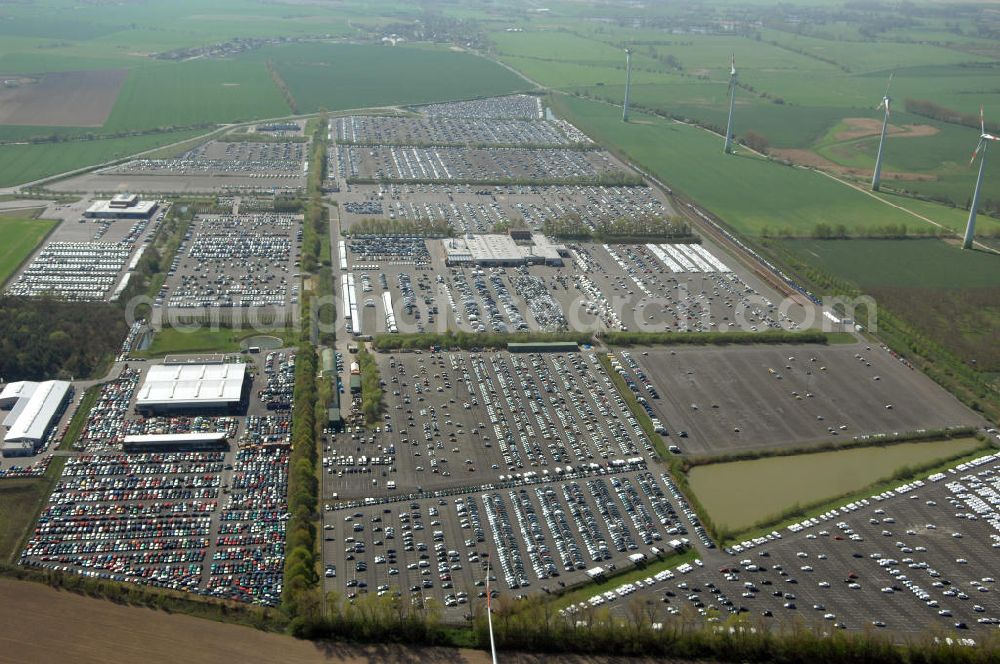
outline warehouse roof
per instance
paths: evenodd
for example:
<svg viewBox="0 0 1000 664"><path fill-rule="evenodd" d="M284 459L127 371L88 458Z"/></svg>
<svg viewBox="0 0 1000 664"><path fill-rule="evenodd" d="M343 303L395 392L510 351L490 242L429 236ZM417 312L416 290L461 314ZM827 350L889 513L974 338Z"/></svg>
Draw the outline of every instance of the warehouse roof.
<svg viewBox="0 0 1000 664"><path fill-rule="evenodd" d="M51 421L61 407L70 388L70 383L65 381L47 381L38 384L10 428L6 437L6 441L39 441L43 439Z"/></svg>
<svg viewBox="0 0 1000 664"><path fill-rule="evenodd" d="M29 397L38 385L38 383L29 381L19 381L6 384L0 394L0 407L6 407L11 406L18 400Z"/></svg>
<svg viewBox="0 0 1000 664"><path fill-rule="evenodd" d="M141 445L152 444L186 443L209 442L220 442L225 440L228 435L224 432L195 432L193 433L159 434L129 435L125 436L123 442L126 444L137 444Z"/></svg>
<svg viewBox="0 0 1000 664"><path fill-rule="evenodd" d="M145 381L138 392L137 405L142 406L189 403L194 404L228 403L240 401L246 368L246 364L238 363L225 364L167 365L155 365L149 368Z"/></svg>

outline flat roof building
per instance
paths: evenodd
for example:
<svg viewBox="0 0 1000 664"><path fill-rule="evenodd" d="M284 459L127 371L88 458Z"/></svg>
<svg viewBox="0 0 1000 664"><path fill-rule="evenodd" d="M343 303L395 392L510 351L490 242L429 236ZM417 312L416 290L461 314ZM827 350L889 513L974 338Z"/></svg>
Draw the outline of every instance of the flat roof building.
<svg viewBox="0 0 1000 664"><path fill-rule="evenodd" d="M30 383L26 381L21 387L22 396L13 406L10 414L4 419L4 426L8 429L4 438L4 455L8 454L8 444L17 443L28 443L35 449L42 444L63 412L71 392L71 384L65 381L47 381L39 383Z"/></svg>
<svg viewBox="0 0 1000 664"><path fill-rule="evenodd" d="M555 266L563 266L563 257L568 255L568 251L564 245L555 245L542 234L532 233L528 242L518 242L512 235L488 234L470 234L460 238L442 239L447 265L507 266L512 267L524 265L541 264Z"/></svg>
<svg viewBox="0 0 1000 664"><path fill-rule="evenodd" d="M166 434L158 435L127 435L123 441L123 451L127 453L144 452L175 451L211 451L228 450L228 445L225 433L199 433Z"/></svg>
<svg viewBox="0 0 1000 664"><path fill-rule="evenodd" d="M136 410L142 413L158 413L208 410L231 412L238 410L245 404L248 382L247 365L240 363L220 364L193 364L153 365L148 371L144 382L137 393Z"/></svg>
<svg viewBox="0 0 1000 664"><path fill-rule="evenodd" d="M114 219L149 219L155 212L158 205L156 201L144 201L134 194L119 194L108 200L96 201L84 212L84 217L89 218Z"/></svg>

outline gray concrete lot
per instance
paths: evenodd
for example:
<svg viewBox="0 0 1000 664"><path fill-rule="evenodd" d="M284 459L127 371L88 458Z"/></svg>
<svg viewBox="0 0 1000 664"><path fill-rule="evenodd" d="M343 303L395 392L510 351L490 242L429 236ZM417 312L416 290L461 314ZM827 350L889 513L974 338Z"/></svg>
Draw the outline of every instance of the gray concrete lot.
<svg viewBox="0 0 1000 664"><path fill-rule="evenodd" d="M715 348L637 349L630 352L648 378L638 381L640 391L669 432L669 441L690 454L712 454L849 439L866 435L899 433L956 426L983 426L985 421L927 377L905 365L881 348L860 343L830 346L796 345ZM654 400L644 385L648 382L660 396Z"/></svg>
<svg viewBox="0 0 1000 664"><path fill-rule="evenodd" d="M694 566L692 571L619 595L614 581L594 590L603 597L572 607L584 615L590 606L607 607L623 616L631 604L639 603L658 620L669 619L671 613L727 616L743 609L752 624L777 628L803 622L831 631L839 627L854 630L887 630L901 634L930 633L936 635L978 639L995 631L1000 617L1000 597L997 593L995 552L1000 544L995 509L1000 499L1000 464L994 456L987 463L953 468L945 473L907 485L898 491L875 495L834 511L802 528L799 523L745 550L705 558L703 567Z"/></svg>

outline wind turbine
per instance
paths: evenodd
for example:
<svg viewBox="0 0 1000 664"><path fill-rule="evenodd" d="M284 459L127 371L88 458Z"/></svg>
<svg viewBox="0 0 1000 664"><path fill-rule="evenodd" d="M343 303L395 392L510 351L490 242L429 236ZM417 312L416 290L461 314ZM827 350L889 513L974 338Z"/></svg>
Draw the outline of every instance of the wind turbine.
<svg viewBox="0 0 1000 664"><path fill-rule="evenodd" d="M985 166L987 149L990 141L1000 141L1000 137L988 134L985 130L983 107L981 106L980 112L981 126L981 133L979 140L970 160L970 165L974 162L978 154L982 151L976 185L970 207L968 220L962 247L966 249L972 248L975 228L976 213Z"/></svg>
<svg viewBox="0 0 1000 664"><path fill-rule="evenodd" d="M876 109L884 108L884 117L875 167L872 180L871 187L872 191L879 191L880 183L880 174L883 156L884 142L886 137L890 114L890 105L891 99L888 94L894 74L890 74L886 90L882 100Z"/></svg>
<svg viewBox="0 0 1000 664"><path fill-rule="evenodd" d="M622 118L623 122L628 122L628 116L630 96L631 76L631 49L627 48L625 49L626 59L626 84Z"/></svg>
<svg viewBox="0 0 1000 664"><path fill-rule="evenodd" d="M735 54L732 54L729 88L730 96L730 103L724 147L724 152L728 154L732 152L732 140L733 136L732 129L736 84Z"/></svg>

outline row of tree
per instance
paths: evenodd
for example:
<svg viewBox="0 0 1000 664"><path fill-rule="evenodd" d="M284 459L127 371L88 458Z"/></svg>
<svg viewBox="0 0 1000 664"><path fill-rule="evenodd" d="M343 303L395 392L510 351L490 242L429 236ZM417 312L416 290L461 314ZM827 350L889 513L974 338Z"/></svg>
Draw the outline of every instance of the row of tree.
<svg viewBox="0 0 1000 664"><path fill-rule="evenodd" d="M423 218L411 220L403 219L389 219L381 217L369 217L354 222L344 234L353 237L372 235L381 236L397 236L450 237L455 235L455 231L448 221L443 219L427 219Z"/></svg>
<svg viewBox="0 0 1000 664"><path fill-rule="evenodd" d="M383 409L383 391L379 368L376 360L373 354L362 348L358 354L358 362L360 366L361 378L361 408L366 424L373 425L380 421Z"/></svg>
<svg viewBox="0 0 1000 664"><path fill-rule="evenodd" d="M684 241L694 237L688 223L684 220L660 215L646 215L597 220L591 228L577 213L571 213L561 217L545 219L542 226L542 232L549 236L566 239L610 241L633 238L661 239L675 241Z"/></svg>
<svg viewBox="0 0 1000 664"><path fill-rule="evenodd" d="M586 332L563 332L555 333L535 332L513 333L477 333L448 331L444 333L385 334L374 336L373 347L378 351L401 350L423 350L434 347L446 349L458 348L465 349L502 349L512 342L545 342L568 341L584 344L589 344L593 342L591 334Z"/></svg>

